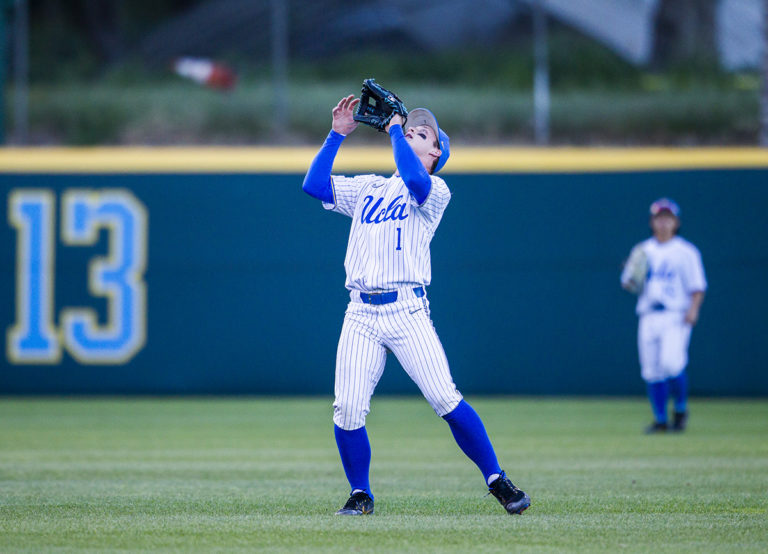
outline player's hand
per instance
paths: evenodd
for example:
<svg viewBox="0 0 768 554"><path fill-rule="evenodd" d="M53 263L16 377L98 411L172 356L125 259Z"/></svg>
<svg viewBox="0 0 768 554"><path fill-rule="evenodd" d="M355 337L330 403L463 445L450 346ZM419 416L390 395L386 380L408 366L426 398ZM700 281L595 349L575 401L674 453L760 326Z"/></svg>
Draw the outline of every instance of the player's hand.
<svg viewBox="0 0 768 554"><path fill-rule="evenodd" d="M333 120L332 125L333 130L343 135L347 135L356 129L359 123L353 119L354 109L361 100L354 98L354 95L350 95L341 99L337 105L332 111Z"/></svg>
<svg viewBox="0 0 768 554"><path fill-rule="evenodd" d="M395 124L401 125L402 126L404 122L404 120L400 114L396 113L391 116L392 117L389 122L385 127L385 132L389 132L390 127Z"/></svg>
<svg viewBox="0 0 768 554"><path fill-rule="evenodd" d="M699 311L697 307L692 306L686 313L684 318L686 323L690 324L691 326L695 326L699 318Z"/></svg>

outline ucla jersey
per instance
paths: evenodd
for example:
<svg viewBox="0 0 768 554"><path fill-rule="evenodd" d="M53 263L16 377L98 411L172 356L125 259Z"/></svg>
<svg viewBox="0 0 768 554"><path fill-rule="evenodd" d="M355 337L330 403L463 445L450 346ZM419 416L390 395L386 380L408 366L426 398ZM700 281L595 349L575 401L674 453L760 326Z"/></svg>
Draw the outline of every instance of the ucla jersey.
<svg viewBox="0 0 768 554"><path fill-rule="evenodd" d="M358 175L353 177L332 176L334 203L323 203L324 207L352 218L352 222L345 259L346 287L350 290L369 292L396 290L405 286L428 286L431 281L431 270L430 243L450 199L451 194L445 182L439 177L431 175L431 191L423 204L419 206L399 176Z"/></svg>
<svg viewBox="0 0 768 554"><path fill-rule="evenodd" d="M644 290L638 299L637 308L638 315L642 315L662 306L667 310L678 311L686 311L690 306L692 293L706 290L707 284L699 250L688 241L676 236L667 242L661 243L653 237L643 242L642 246L647 256L649 267Z"/></svg>

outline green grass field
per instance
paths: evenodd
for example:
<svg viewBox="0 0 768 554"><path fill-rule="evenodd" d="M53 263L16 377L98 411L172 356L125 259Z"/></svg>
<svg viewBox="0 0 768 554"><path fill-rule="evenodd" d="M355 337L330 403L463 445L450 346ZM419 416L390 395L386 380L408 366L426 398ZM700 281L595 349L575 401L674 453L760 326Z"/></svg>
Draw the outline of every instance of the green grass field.
<svg viewBox="0 0 768 554"><path fill-rule="evenodd" d="M329 398L152 399L0 399L0 552L214 551L327 552L768 552L768 400L692 401L690 429L683 435L647 436L640 433L650 414L643 399L573 399L469 398L486 423L502 463L512 480L531 495L534 505L522 516L508 516L491 496L486 498L481 475L454 444L449 430L422 399L376 397L367 424L373 448L372 483L376 499L376 515L356 519L333 516L349 493L333 439Z"/></svg>

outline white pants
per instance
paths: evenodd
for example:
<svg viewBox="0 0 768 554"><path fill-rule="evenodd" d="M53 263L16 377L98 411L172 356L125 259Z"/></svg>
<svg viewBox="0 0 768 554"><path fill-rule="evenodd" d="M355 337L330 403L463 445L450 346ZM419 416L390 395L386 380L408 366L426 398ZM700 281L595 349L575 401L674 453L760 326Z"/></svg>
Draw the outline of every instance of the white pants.
<svg viewBox="0 0 768 554"><path fill-rule="evenodd" d="M657 311L640 316L638 330L638 347L642 378L649 383L657 382L678 376L685 368L688 362L688 349L692 326L684 321L685 312L675 311Z"/></svg>
<svg viewBox="0 0 768 554"><path fill-rule="evenodd" d="M370 410L370 399L384 371L387 349L394 354L409 376L417 385L438 416L452 412L462 399L452 379L447 359L429 315L429 304L426 297L417 298L410 289L400 290L397 302L380 305L363 304L355 291L346 312L338 346L335 379L334 424L345 430L354 430L364 426L366 417Z"/></svg>

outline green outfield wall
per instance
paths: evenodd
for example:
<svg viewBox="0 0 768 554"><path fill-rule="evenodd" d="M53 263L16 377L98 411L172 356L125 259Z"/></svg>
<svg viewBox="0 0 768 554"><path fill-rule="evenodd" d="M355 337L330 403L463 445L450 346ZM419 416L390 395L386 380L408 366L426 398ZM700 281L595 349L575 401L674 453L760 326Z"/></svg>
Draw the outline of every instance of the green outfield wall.
<svg viewBox="0 0 768 554"><path fill-rule="evenodd" d="M5 221L0 227L0 325L5 346L0 367L0 394L332 394L336 345L347 300L343 263L350 220L327 211L301 191L302 173L315 149L244 151L236 151L106 151L4 151L0 156L0 190ZM700 248L710 286L691 344L689 373L693 395L768 395L768 221L768 157L761 151L648 152L499 150L495 163L482 165L471 154L458 152L443 176L454 194L432 244L433 284L428 288L433 320L444 345L458 388L466 394L585 395L643 394L637 359L634 298L619 287L620 266L633 244L649 236L647 210L654 198L670 195L682 206L682 235ZM418 394L392 355L377 392ZM344 173L365 172L364 160L373 159L370 170L391 172L385 152L350 153Z"/></svg>

